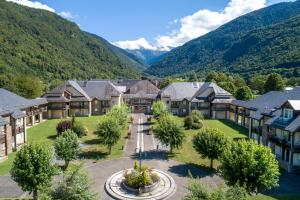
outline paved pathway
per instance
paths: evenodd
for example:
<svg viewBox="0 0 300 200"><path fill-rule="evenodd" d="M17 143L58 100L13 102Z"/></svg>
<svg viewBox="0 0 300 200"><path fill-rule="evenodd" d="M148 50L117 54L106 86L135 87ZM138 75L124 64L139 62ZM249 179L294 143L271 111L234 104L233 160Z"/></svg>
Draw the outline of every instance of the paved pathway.
<svg viewBox="0 0 300 200"><path fill-rule="evenodd" d="M92 190L99 194L99 199L106 200L110 199L104 190L104 183L109 176L118 171L132 167L134 160L137 159L136 154L137 150L141 148L143 152L143 163L151 167L154 167L163 171L166 172L173 177L177 185L177 192L169 199L176 200L181 200L184 196L186 192L187 178L188 171L191 171L192 175L200 177L205 182L218 184L222 181L221 178L216 175L207 173L200 169L190 165L171 160L167 160L165 154L167 148L162 146L153 136L148 134L150 125L147 121L147 116L142 114L133 114L134 121L133 121L131 138L127 140L124 155L124 157L119 159L96 162L92 161L93 160L86 161L85 166L92 181ZM300 194L300 185L298 184L300 180L300 176L297 175L284 173L281 177L280 182L280 187L269 192L273 194ZM26 195L9 176L0 176L0 197L14 197L19 198ZM157 144L159 145L159 149L157 149Z"/></svg>

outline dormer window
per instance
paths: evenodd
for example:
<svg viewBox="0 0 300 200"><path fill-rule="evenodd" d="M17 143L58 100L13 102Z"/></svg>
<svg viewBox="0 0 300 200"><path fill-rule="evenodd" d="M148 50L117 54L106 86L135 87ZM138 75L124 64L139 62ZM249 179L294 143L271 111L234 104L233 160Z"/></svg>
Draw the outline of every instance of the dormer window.
<svg viewBox="0 0 300 200"><path fill-rule="evenodd" d="M292 109L284 108L283 111L283 118L286 119L291 119L293 116L293 110Z"/></svg>

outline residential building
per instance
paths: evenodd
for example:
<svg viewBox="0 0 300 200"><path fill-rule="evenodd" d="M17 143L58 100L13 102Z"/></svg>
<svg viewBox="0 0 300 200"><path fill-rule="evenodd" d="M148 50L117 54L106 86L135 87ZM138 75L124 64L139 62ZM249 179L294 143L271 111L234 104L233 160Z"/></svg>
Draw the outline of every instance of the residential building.
<svg viewBox="0 0 300 200"><path fill-rule="evenodd" d="M202 112L204 116L219 119L225 119L229 118L229 109L231 101L235 99L231 94L214 83L204 82L177 82L171 84L165 88L161 91L159 96L162 101L166 104L168 108L173 114L183 116L187 115L193 110L198 110Z"/></svg>
<svg viewBox="0 0 300 200"><path fill-rule="evenodd" d="M63 118L74 115L77 116L83 116L100 115L104 114L115 105L120 105L123 101L130 107L132 112L138 112L149 113L151 110L152 101L156 100L159 90L153 83L147 80L90 80L88 81L67 81L63 84L46 93L43 97L47 98L48 104L48 118Z"/></svg>
<svg viewBox="0 0 300 200"><path fill-rule="evenodd" d="M280 166L290 172L299 171L300 173L300 159L298 164L298 158L300 155L300 146L297 145L300 143L300 135L299 131L300 127L300 112L299 108L300 94L300 87L293 88L295 89L283 91L275 91L269 92L254 99L247 101L240 101L236 100L232 101L230 108L230 117L229 119L241 125L249 128L249 138L256 139L259 143L270 147L278 160L280 164Z"/></svg>
<svg viewBox="0 0 300 200"><path fill-rule="evenodd" d="M0 162L6 158L8 154L12 152L13 150L18 149L21 145L25 143L27 139L27 135L26 128L34 125L41 122L43 119L43 115L47 110L47 103L46 99L41 98L30 100L24 98L15 94L4 89L0 88Z"/></svg>

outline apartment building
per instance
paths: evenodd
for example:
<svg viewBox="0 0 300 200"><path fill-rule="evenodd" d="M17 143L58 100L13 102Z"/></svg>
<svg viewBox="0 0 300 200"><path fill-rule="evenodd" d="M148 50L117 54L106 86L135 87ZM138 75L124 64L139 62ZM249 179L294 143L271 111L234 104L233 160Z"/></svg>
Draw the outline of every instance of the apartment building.
<svg viewBox="0 0 300 200"><path fill-rule="evenodd" d="M43 113L47 112L47 103L46 99L41 98L37 99L29 100L15 94L4 89L0 88L0 162L6 159L8 154L17 149L27 141L27 135L26 128L34 125L41 122L43 119Z"/></svg>
<svg viewBox="0 0 300 200"><path fill-rule="evenodd" d="M159 97L167 106L170 111L171 112L176 115L183 116L187 115L193 110L198 110L202 112L204 116L216 119L229 119L229 111L230 103L235 99L231 94L214 83L204 82L177 82L171 84L165 88L161 91Z"/></svg>

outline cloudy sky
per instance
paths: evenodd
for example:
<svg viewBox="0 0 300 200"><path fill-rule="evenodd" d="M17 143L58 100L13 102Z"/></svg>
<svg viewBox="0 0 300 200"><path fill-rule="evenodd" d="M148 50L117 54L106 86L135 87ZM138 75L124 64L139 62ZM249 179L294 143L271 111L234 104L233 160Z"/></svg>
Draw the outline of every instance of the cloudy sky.
<svg viewBox="0 0 300 200"><path fill-rule="evenodd" d="M42 9L57 13L63 17L75 22L84 30L98 35L106 39L112 43L120 47L130 49L137 49L142 48L154 50L168 50L171 48L179 46L190 40L205 34L208 32L233 19L247 13L264 7L276 3L290 0L150 0L93 0L38 0L34 1L24 0L6 0L32 7Z"/></svg>

